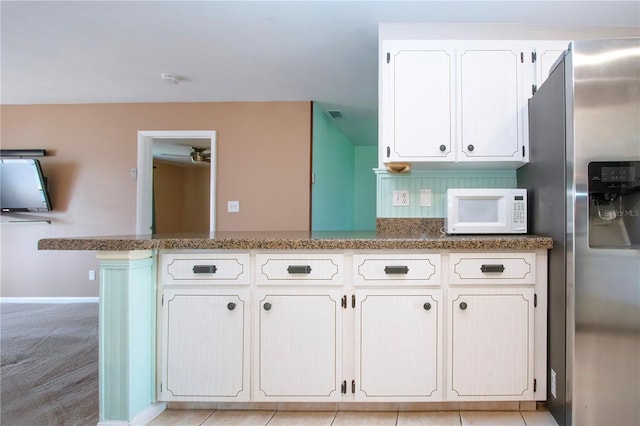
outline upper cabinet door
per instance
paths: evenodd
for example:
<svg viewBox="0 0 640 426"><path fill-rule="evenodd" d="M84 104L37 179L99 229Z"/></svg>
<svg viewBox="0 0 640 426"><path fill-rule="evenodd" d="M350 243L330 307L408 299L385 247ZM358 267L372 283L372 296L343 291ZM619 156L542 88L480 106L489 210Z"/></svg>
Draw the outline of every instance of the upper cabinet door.
<svg viewBox="0 0 640 426"><path fill-rule="evenodd" d="M538 43L536 47L536 86L539 88L547 78L553 66L568 48L570 42L566 41L547 41Z"/></svg>
<svg viewBox="0 0 640 426"><path fill-rule="evenodd" d="M527 103L523 93L522 68L524 53L521 49L515 49L498 47L492 48L491 44L486 44L487 48L458 48L459 69L458 73L459 129L459 161L484 161L523 160L524 119Z"/></svg>
<svg viewBox="0 0 640 426"><path fill-rule="evenodd" d="M415 166L445 161L447 166L467 167L481 165L515 169L528 162L528 100L547 76L552 66L569 44L563 41L507 40L383 40L381 46L380 79L380 164L395 162L412 162Z"/></svg>
<svg viewBox="0 0 640 426"><path fill-rule="evenodd" d="M422 160L433 161L454 160L455 153L452 146L454 134L453 110L454 68L455 55L453 49L439 47L432 43L403 41L398 44L390 42L384 45L383 82L382 118L384 162Z"/></svg>

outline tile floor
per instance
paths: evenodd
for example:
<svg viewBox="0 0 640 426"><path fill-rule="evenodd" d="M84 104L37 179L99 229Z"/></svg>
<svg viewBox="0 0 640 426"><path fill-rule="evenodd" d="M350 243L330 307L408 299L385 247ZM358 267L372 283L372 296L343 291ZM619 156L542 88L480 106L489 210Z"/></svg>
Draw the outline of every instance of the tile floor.
<svg viewBox="0 0 640 426"><path fill-rule="evenodd" d="M239 425L252 426L283 426L287 425L304 426L411 426L418 425L433 426L437 425L452 426L558 426L548 411L541 410L535 411L396 411L367 412L359 411L284 411L262 410L216 410L194 409L168 409L148 424L150 426L210 426L214 425L235 426Z"/></svg>

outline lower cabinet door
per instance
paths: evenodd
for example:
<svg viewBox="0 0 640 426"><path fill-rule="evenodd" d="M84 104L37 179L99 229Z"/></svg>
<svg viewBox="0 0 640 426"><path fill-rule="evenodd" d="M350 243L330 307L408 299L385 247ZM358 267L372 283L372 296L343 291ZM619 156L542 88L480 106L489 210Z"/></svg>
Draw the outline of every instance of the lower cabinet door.
<svg viewBox="0 0 640 426"><path fill-rule="evenodd" d="M342 310L341 301L342 293L338 290L328 290L320 292L283 292L258 289L256 293L256 329L254 382L253 400L262 401L338 401L341 397Z"/></svg>
<svg viewBox="0 0 640 426"><path fill-rule="evenodd" d="M534 356L534 289L501 289L450 289L448 297L449 321L448 346L448 400L529 400L534 398L533 360Z"/></svg>
<svg viewBox="0 0 640 426"><path fill-rule="evenodd" d="M221 400L248 401L250 396L249 347L249 290L210 290L168 289L163 292L162 367L161 400L168 401L202 401Z"/></svg>
<svg viewBox="0 0 640 426"><path fill-rule="evenodd" d="M367 401L441 401L443 394L442 369L442 335L441 330L443 317L441 300L442 290L357 290L356 295L356 400Z"/></svg>

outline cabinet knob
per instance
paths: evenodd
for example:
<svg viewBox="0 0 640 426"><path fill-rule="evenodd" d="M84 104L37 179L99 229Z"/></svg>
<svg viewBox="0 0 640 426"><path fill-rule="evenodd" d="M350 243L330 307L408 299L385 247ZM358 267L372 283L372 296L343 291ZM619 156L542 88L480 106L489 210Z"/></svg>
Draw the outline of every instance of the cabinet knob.
<svg viewBox="0 0 640 426"><path fill-rule="evenodd" d="M267 302L263 305L264 310L268 311L270 310L272 306L271 303Z"/></svg>
<svg viewBox="0 0 640 426"><path fill-rule="evenodd" d="M444 152L446 149L446 147L443 143L439 148L441 152Z"/></svg>
<svg viewBox="0 0 640 426"><path fill-rule="evenodd" d="M467 148L469 152L475 151L474 150L474 146L475 145L469 144Z"/></svg>
<svg viewBox="0 0 640 426"><path fill-rule="evenodd" d="M233 302L229 302L227 305L228 310L234 310L236 306L237 305Z"/></svg>
<svg viewBox="0 0 640 426"><path fill-rule="evenodd" d="M431 304L429 302L425 302L427 303L424 303L423 308L428 311L429 310L431 309Z"/></svg>
<svg viewBox="0 0 640 426"><path fill-rule="evenodd" d="M461 310L466 310L468 305L467 304L466 302L461 302L459 306Z"/></svg>

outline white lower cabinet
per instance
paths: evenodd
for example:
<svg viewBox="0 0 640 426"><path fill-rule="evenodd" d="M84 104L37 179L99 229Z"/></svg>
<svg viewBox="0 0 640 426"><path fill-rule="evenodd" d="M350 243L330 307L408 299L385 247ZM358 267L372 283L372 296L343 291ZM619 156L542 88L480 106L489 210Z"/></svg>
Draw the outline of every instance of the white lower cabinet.
<svg viewBox="0 0 640 426"><path fill-rule="evenodd" d="M477 289L450 289L448 296L449 327L448 340L448 385L447 400L532 400L535 383L533 367L534 353L534 288L523 288Z"/></svg>
<svg viewBox="0 0 640 426"><path fill-rule="evenodd" d="M355 394L356 400L369 401L417 401L442 400L443 391L442 378L442 315L441 290L406 290L373 289L375 290L356 290L356 365Z"/></svg>
<svg viewBox="0 0 640 426"><path fill-rule="evenodd" d="M161 400L168 401L200 401L223 400L248 401L250 394L249 382L250 378L249 361L249 289L223 290L182 289L164 289L162 305L163 325Z"/></svg>
<svg viewBox="0 0 640 426"><path fill-rule="evenodd" d="M255 294L256 306L254 313L255 336L254 345L254 400L259 401L277 400L282 401L337 401L341 399L342 351L342 289L315 290L295 289L280 290L272 289L258 289Z"/></svg>
<svg viewBox="0 0 640 426"><path fill-rule="evenodd" d="M182 262L187 259L184 285L167 275L172 272L173 259L162 259L159 279L162 301L159 307L159 401L347 402L526 401L546 400L546 251L406 251L335 251L327 253L271 252L204 257L174 256ZM242 276L250 276L249 285L239 285L235 274L238 264L242 265ZM202 264L211 270L206 282L189 272L200 271Z"/></svg>

